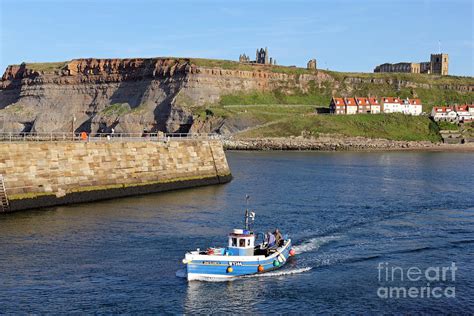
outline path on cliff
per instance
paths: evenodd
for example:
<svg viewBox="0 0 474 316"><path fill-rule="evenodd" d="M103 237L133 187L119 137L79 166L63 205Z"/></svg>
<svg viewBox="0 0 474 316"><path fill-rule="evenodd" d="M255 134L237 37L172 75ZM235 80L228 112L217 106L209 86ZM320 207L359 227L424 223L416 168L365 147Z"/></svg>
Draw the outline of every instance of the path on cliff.
<svg viewBox="0 0 474 316"><path fill-rule="evenodd" d="M260 124L246 128L235 133L234 132L234 136L240 135L247 132L258 129L259 128L267 127L284 121L286 120L286 118L282 118L282 119L272 121L261 124Z"/></svg>
<svg viewBox="0 0 474 316"><path fill-rule="evenodd" d="M236 108L255 107L270 107L268 106L275 107L307 107L310 105L304 104L233 104L231 105L224 105L223 108ZM316 104L315 107L317 107Z"/></svg>

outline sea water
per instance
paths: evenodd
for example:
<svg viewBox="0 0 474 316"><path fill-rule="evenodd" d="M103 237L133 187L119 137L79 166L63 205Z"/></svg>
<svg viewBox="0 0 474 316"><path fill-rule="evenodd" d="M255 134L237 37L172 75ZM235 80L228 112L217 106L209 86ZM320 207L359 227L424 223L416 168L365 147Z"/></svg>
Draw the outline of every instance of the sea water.
<svg viewBox="0 0 474 316"><path fill-rule="evenodd" d="M155 313L252 313L261 314L284 313L418 313L474 313L474 289L474 160L471 153L406 153L228 152L227 157L235 179L229 184L92 203L30 211L0 216L0 313ZM277 227L292 238L297 255L279 270L226 282L187 282L181 261L187 250L225 245L229 230L242 227L246 194L250 194L249 207L256 212L255 230L264 232ZM442 279L441 270L455 263L455 279L450 269ZM448 288L455 289L454 297L445 293Z"/></svg>

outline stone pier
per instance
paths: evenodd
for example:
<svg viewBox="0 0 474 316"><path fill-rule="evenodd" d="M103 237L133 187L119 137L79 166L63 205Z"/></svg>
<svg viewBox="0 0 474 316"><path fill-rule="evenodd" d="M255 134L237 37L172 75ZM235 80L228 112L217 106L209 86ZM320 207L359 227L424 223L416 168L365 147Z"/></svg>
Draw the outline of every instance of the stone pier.
<svg viewBox="0 0 474 316"><path fill-rule="evenodd" d="M10 209L13 211L32 208L91 201L204 185L224 183L230 181L231 173L224 152L222 144L219 140L211 139L201 140L183 139L164 142L143 141L113 142L34 142L0 143L0 172L4 177L6 190L10 201Z"/></svg>

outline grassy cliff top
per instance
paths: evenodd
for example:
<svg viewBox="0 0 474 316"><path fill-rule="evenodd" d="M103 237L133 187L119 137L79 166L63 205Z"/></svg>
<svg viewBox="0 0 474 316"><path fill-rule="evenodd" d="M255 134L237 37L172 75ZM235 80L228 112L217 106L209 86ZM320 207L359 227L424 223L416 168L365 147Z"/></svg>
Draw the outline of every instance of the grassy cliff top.
<svg viewBox="0 0 474 316"><path fill-rule="evenodd" d="M422 83L440 85L474 85L474 77L452 76L444 76L424 74L396 73L368 73L346 72L340 72L324 70L316 70L330 75L340 82L347 78L377 79L410 81L416 83ZM167 58L181 60L189 60L197 66L202 67L218 68L234 70L253 71L266 71L270 72L292 74L296 75L307 74L315 74L316 71L294 66L271 65L251 64L245 64L230 60L195 58L165 57L157 57L157 59L165 59ZM27 68L37 71L52 72L59 70L65 66L70 61L62 62L30 63L26 63Z"/></svg>
<svg viewBox="0 0 474 316"><path fill-rule="evenodd" d="M25 63L27 69L30 69L34 71L43 72L52 72L60 70L69 62L46 62L44 63Z"/></svg>

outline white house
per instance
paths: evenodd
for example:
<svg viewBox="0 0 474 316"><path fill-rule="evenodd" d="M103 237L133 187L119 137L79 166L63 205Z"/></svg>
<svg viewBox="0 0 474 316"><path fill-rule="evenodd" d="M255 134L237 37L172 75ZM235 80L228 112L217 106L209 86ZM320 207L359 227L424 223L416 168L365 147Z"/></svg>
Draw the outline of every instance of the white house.
<svg viewBox="0 0 474 316"><path fill-rule="evenodd" d="M401 100L397 97L383 97L382 100L382 108L384 113L401 113L403 112L402 107Z"/></svg>
<svg viewBox="0 0 474 316"><path fill-rule="evenodd" d="M344 98L346 109L346 114L357 114L358 110L358 107L354 98Z"/></svg>
<svg viewBox="0 0 474 316"><path fill-rule="evenodd" d="M469 111L469 106L467 105L461 105L459 106L455 106L455 110L457 114L457 122L468 122L472 121L473 117Z"/></svg>
<svg viewBox="0 0 474 316"><path fill-rule="evenodd" d="M408 99L409 103L409 109L408 114L417 116L422 114L422 104L420 99Z"/></svg>
<svg viewBox="0 0 474 316"><path fill-rule="evenodd" d="M470 104L472 105L468 105L468 111L472 114L470 115L474 117L474 104Z"/></svg>
<svg viewBox="0 0 474 316"><path fill-rule="evenodd" d="M447 121L448 119L448 113L453 112L453 108L451 107L442 106L436 107L436 106L432 108L431 115L434 121Z"/></svg>
<svg viewBox="0 0 474 316"><path fill-rule="evenodd" d="M343 98L337 98L333 97L331 100L331 102L329 108L331 114L338 114L336 115L346 114L346 110L344 100Z"/></svg>
<svg viewBox="0 0 474 316"><path fill-rule="evenodd" d="M367 113L371 113L370 109L370 105L368 99L369 98L361 97L355 97L355 100L358 107L358 113L364 114Z"/></svg>
<svg viewBox="0 0 474 316"><path fill-rule="evenodd" d="M381 111L381 107L379 102L377 98L369 97L368 100L369 100L370 108L370 113L373 114L379 114Z"/></svg>

